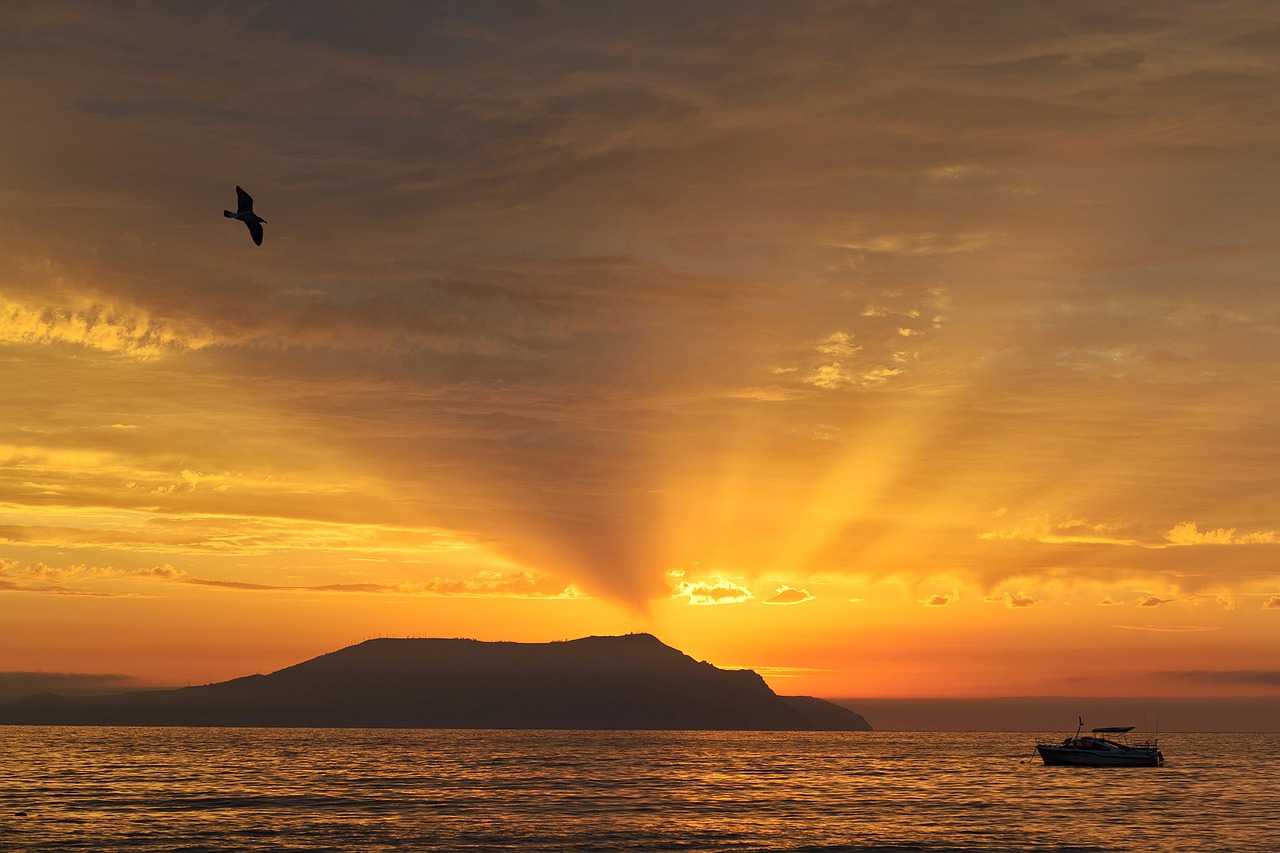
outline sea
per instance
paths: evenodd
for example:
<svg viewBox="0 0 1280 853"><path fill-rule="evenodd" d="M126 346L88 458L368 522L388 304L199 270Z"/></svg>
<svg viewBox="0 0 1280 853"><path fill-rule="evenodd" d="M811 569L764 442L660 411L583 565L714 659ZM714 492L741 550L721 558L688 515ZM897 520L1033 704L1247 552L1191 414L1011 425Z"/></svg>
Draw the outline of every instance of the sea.
<svg viewBox="0 0 1280 853"><path fill-rule="evenodd" d="M1060 733L838 733L59 727L0 727L0 851L688 851L769 851L775 853L862 851L1259 851L1280 850L1280 734L1162 734L1158 740L1167 762L1158 768L1047 768L1033 752L1038 738L1060 741Z"/></svg>

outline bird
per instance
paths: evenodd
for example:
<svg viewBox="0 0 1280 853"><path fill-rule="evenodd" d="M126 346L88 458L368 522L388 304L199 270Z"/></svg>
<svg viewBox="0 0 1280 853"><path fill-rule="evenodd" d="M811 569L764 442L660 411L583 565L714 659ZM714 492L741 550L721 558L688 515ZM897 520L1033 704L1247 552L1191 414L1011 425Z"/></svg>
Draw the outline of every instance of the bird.
<svg viewBox="0 0 1280 853"><path fill-rule="evenodd" d="M236 213L224 209L224 217L237 219L245 223L255 244L261 246L263 238L263 230L262 226L266 221L253 212L253 198L239 186L236 186L238 205Z"/></svg>

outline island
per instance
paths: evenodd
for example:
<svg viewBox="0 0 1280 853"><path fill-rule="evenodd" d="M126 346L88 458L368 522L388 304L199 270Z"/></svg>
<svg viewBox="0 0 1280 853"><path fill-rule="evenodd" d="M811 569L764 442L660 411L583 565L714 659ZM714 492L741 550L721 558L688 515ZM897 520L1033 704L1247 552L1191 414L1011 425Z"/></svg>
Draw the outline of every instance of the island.
<svg viewBox="0 0 1280 853"><path fill-rule="evenodd" d="M488 642L466 639L373 639L264 675L253 675L213 684L176 689L139 691L103 696L66 696L44 693L0 705L0 724L56 725L338 727L501 729L869 731L872 727L854 711L817 698L778 696L754 670L724 670L694 659L647 633L540 643Z"/></svg>

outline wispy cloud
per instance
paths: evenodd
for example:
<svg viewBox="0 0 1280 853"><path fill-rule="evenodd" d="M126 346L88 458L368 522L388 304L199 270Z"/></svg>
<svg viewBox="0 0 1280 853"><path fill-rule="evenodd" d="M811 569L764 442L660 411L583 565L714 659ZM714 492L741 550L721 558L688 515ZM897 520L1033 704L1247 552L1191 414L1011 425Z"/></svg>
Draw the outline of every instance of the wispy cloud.
<svg viewBox="0 0 1280 853"><path fill-rule="evenodd" d="M214 344L215 340L210 331L169 321L151 319L140 309L131 310L108 304L84 301L75 305L31 305L0 297L0 344L72 344L100 351L141 359L153 359L171 352L200 349Z"/></svg>
<svg viewBox="0 0 1280 853"><path fill-rule="evenodd" d="M41 563L23 566L13 561L0 561L0 591L35 592L49 594L102 596L139 595L147 583L179 584L240 591L304 592L477 597L566 598L582 598L586 595L581 589L540 572L487 570L460 577L433 577L419 581L386 582L377 580L315 584L296 584L198 577L166 565L126 570L109 567L95 567L81 564L55 568Z"/></svg>
<svg viewBox="0 0 1280 853"><path fill-rule="evenodd" d="M1189 633L1206 632L1219 630L1218 626L1171 625L1111 625L1112 628L1121 630L1142 631L1161 633Z"/></svg>
<svg viewBox="0 0 1280 853"><path fill-rule="evenodd" d="M179 582L196 585L250 591L321 592L368 594L456 596L469 597L520 597L569 599L586 597L584 593L574 585L565 586L549 576L531 572L495 572L482 572L477 576L458 578L433 578L423 581L394 583L376 582L355 582L306 585L269 584L241 581L194 578L183 578Z"/></svg>
<svg viewBox="0 0 1280 853"><path fill-rule="evenodd" d="M1122 535L1125 525L1106 522L1095 522L1072 516L1061 518L1053 518L1048 515L1025 519L1016 525L978 534L981 538L989 540L1018 540L1039 542L1047 544L1086 544L1124 546L1141 546L1141 541Z"/></svg>
<svg viewBox="0 0 1280 853"><path fill-rule="evenodd" d="M1183 522L1176 525L1166 534L1166 538L1174 545L1237 545L1260 544L1280 544L1280 534L1273 530L1255 532L1244 534L1237 534L1237 528L1218 528L1214 530L1201 532L1195 522Z"/></svg>
<svg viewBox="0 0 1280 853"><path fill-rule="evenodd" d="M854 237L833 241L831 245L868 253L911 256L942 255L970 252L988 248L994 241L990 235L964 232L944 234L934 233L880 234L863 237Z"/></svg>
<svg viewBox="0 0 1280 853"><path fill-rule="evenodd" d="M1280 685L1280 670L1188 670L1184 671L1166 671L1155 673L1159 677L1204 683L1246 685Z"/></svg>

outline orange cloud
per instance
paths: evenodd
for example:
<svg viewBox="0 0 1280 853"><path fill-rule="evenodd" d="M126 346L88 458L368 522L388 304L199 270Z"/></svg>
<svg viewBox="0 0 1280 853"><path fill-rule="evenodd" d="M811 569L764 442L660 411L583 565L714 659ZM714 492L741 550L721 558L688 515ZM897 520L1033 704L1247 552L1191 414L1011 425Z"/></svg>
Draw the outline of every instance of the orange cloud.
<svg viewBox="0 0 1280 853"><path fill-rule="evenodd" d="M815 597L806 590L786 586L782 586L777 591L775 595L763 601L766 604L777 604L786 605L797 604L813 600Z"/></svg>
<svg viewBox="0 0 1280 853"><path fill-rule="evenodd" d="M683 572L673 572L668 574L674 578L672 598L687 598L690 605L706 605L739 604L755 598L749 589L733 581L720 577L709 580L691 581L679 580L683 576Z"/></svg>
<svg viewBox="0 0 1280 853"><path fill-rule="evenodd" d="M1189 633L1206 632L1219 630L1218 626L1170 625L1112 625L1111 628L1122 630L1143 631L1161 633Z"/></svg>
<svg viewBox="0 0 1280 853"><path fill-rule="evenodd" d="M1242 535L1236 535L1236 528L1220 528L1202 533L1195 522L1183 522L1176 525L1165 534L1167 539L1174 545L1225 545L1270 544L1280 543L1280 534L1273 530L1256 532Z"/></svg>

